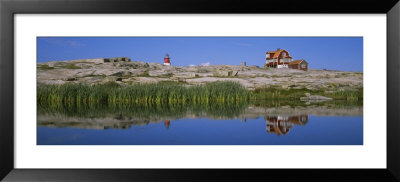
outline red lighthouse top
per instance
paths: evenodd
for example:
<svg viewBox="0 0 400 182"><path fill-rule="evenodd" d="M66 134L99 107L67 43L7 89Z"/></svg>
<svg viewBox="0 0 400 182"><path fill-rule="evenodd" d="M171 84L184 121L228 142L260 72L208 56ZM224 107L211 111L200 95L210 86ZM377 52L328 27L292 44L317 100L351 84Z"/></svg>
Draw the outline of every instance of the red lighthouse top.
<svg viewBox="0 0 400 182"><path fill-rule="evenodd" d="M166 56L164 58L164 65L170 65L170 58L168 54L166 54Z"/></svg>

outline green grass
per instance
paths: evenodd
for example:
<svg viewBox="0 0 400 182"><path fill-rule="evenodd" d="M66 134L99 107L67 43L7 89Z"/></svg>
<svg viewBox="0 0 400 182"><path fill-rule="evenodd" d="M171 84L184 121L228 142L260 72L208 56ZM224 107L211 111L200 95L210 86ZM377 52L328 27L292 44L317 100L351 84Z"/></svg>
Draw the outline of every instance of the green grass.
<svg viewBox="0 0 400 182"><path fill-rule="evenodd" d="M173 73L169 73L165 74L162 75L156 77L160 78L169 78L173 76Z"/></svg>
<svg viewBox="0 0 400 182"><path fill-rule="evenodd" d="M59 66L58 67L66 69L82 69L82 67L77 66L74 64L68 64Z"/></svg>
<svg viewBox="0 0 400 182"><path fill-rule="evenodd" d="M37 99L38 105L46 106L73 107L100 105L109 105L113 106L120 105L157 105L162 105L185 103L197 104L222 103L233 103L247 102L251 93L238 83L230 82L215 82L197 86L192 86L188 87L182 84L174 82L161 82L157 84L136 84L128 86L122 86L114 82L110 82L106 84L96 85L92 86L80 84L46 85L38 85L37 92Z"/></svg>
<svg viewBox="0 0 400 182"><path fill-rule="evenodd" d="M46 64L41 64L43 65L38 64L37 67L37 69L42 70L47 70L54 69L54 67L51 67Z"/></svg>
<svg viewBox="0 0 400 182"><path fill-rule="evenodd" d="M332 89L330 90L326 89L322 89L312 90L306 88L298 89L284 89L279 87L259 88L255 89L251 95L251 99L260 100L269 100L273 99L284 100L298 100L302 97L305 97L305 93L309 93L312 95L319 95L329 97L335 100L361 101L362 103L363 97L363 89L362 87L354 89L346 89L342 88L342 89L336 87L332 85ZM326 92L331 91L333 92Z"/></svg>
<svg viewBox="0 0 400 182"><path fill-rule="evenodd" d="M148 114L164 111L169 112L181 112L183 108L198 107L209 108L209 112L220 112L226 108L237 105L244 105L254 101L265 104L269 102L271 106L284 104L284 105L296 102L295 105L301 105L306 103L300 102L300 97L304 97L306 92L315 95L320 95L332 98L336 101L345 101L352 104L362 104L363 98L363 88L351 89L344 89L339 86L330 90L324 89L314 90L310 90L306 88L296 89L283 89L279 87L258 88L253 91L248 90L238 83L232 82L215 82L194 86L188 86L183 83L167 81L167 82L140 84L135 84L123 86L113 82L109 82L105 84L92 85L76 84L73 83L60 85L38 85L37 90L37 99L38 107L68 110L88 110L102 106L112 108L128 108L135 110L135 108L145 108L141 110L151 110L151 108L160 108L155 112L149 112ZM227 109L234 111L234 109Z"/></svg>
<svg viewBox="0 0 400 182"><path fill-rule="evenodd" d="M146 70L141 74L137 76L141 77L150 77L149 73L149 69Z"/></svg>

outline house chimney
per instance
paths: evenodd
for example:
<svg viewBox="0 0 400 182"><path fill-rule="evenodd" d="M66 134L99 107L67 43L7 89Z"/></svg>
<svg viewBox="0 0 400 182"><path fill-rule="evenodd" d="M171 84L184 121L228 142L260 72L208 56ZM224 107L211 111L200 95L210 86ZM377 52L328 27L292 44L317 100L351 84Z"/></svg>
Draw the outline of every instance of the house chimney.
<svg viewBox="0 0 400 182"><path fill-rule="evenodd" d="M281 50L279 49L281 48L277 48L277 51Z"/></svg>

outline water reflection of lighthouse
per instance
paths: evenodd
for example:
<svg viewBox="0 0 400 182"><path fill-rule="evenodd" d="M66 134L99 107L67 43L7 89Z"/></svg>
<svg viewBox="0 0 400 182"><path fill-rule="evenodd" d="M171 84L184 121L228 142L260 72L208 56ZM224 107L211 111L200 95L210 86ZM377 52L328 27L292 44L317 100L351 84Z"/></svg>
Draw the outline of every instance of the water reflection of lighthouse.
<svg viewBox="0 0 400 182"><path fill-rule="evenodd" d="M266 122L266 131L269 133L274 133L278 135L283 135L287 134L294 125L305 125L308 121L308 115L288 116L281 116L277 115L279 116L268 116L264 117L264 118Z"/></svg>
<svg viewBox="0 0 400 182"><path fill-rule="evenodd" d="M167 130L170 126L170 120L165 120L164 122L164 126L166 127Z"/></svg>

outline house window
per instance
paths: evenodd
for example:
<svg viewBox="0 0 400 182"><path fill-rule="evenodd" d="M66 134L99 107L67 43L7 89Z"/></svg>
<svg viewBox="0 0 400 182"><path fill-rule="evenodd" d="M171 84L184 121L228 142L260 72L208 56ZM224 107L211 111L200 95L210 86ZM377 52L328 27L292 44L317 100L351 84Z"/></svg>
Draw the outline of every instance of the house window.
<svg viewBox="0 0 400 182"><path fill-rule="evenodd" d="M266 58L269 58L269 54L266 54Z"/></svg>
<svg viewBox="0 0 400 182"><path fill-rule="evenodd" d="M301 68L306 68L306 65L305 64L301 64Z"/></svg>
<svg viewBox="0 0 400 182"><path fill-rule="evenodd" d="M284 52L283 51L282 56L286 56L286 53Z"/></svg>

